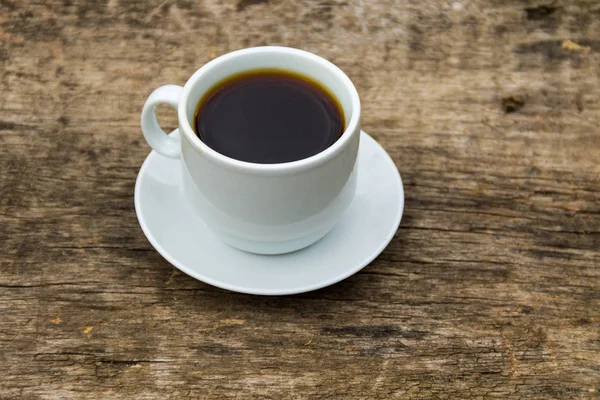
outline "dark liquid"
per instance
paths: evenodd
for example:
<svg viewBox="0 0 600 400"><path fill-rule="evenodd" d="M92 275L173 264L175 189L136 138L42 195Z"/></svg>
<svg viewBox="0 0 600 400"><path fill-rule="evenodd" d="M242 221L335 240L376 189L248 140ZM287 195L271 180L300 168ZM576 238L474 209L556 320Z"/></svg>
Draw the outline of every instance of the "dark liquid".
<svg viewBox="0 0 600 400"><path fill-rule="evenodd" d="M326 149L339 139L345 128L343 113L336 99L322 86L300 75L280 70L255 70L233 76L216 85L201 99L196 110L195 121L196 132L201 140L211 148L224 155L238 160L256 163L281 163L299 160L312 156Z"/></svg>

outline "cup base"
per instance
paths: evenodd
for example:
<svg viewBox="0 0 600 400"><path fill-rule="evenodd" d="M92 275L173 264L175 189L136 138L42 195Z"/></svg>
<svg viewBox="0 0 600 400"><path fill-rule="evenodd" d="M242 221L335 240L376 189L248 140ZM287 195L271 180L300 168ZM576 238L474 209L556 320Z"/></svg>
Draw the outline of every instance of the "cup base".
<svg viewBox="0 0 600 400"><path fill-rule="evenodd" d="M221 233L216 234L219 239L230 246L249 253L265 255L275 255L288 253L300 250L309 246L315 243L321 239L334 227L332 226L301 238L286 241L276 242L265 242L245 240Z"/></svg>

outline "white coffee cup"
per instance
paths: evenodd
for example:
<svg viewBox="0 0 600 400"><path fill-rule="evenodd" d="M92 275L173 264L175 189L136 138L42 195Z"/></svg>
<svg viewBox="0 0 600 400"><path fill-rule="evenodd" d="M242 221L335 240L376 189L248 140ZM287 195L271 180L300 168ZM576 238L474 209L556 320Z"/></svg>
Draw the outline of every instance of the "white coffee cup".
<svg viewBox="0 0 600 400"><path fill-rule="evenodd" d="M312 53L292 48L267 46L250 48L232 52L212 60L196 71L183 87L172 85L161 86L148 97L142 112L141 121L143 133L149 145L158 153L166 157L182 159L182 187L188 202L198 215L225 243L245 251L263 254L278 254L298 250L316 242L328 233L351 202L356 190L356 163L360 134L360 102L358 94L351 80L334 64ZM239 161L219 153L202 142L192 128L196 106L205 93L227 77L240 72L264 68L273 68L291 71L307 76L323 84L335 95L342 107L346 123L345 131L332 146L313 156L301 160L277 164L262 164ZM163 102L177 109L179 135L168 136L159 126L155 114L155 107Z"/></svg>

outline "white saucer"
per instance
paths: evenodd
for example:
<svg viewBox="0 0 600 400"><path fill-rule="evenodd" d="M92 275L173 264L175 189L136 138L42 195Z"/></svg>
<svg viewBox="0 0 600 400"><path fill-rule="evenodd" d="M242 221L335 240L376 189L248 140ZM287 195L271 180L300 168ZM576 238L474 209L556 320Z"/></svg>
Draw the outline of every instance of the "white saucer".
<svg viewBox="0 0 600 400"><path fill-rule="evenodd" d="M196 215L186 201L181 190L181 178L180 161L166 158L152 151L143 163L137 178L135 190L135 208L142 230L154 248L169 262L183 272L201 281L222 288L238 292L265 295L279 295L301 293L321 288L338 282L361 270L381 253L394 236L401 219L404 203L404 194L401 178L394 163L382 147L366 133L362 132L358 160L358 180L356 196L348 209L334 228L322 239L310 247L291 253L273 256L247 253L224 244L212 233Z"/></svg>

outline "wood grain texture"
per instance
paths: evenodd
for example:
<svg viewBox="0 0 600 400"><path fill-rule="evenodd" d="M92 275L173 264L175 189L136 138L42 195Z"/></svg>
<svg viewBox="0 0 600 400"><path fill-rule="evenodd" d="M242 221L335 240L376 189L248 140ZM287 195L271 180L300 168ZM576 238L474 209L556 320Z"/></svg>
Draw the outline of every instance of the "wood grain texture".
<svg viewBox="0 0 600 400"><path fill-rule="evenodd" d="M0 399L179 399L183 398L430 399L598 399L600 385L600 5L596 0L506 1L462 0L457 1L263 0L186 0L0 1L0 294ZM397 235L383 254L362 272L332 287L302 295L270 298L237 294L216 289L177 272L152 249L138 226L133 207L133 187L138 170L148 151L138 124L143 101L154 88L167 83L183 84L196 68L215 56L240 48L267 44L302 48L328 58L344 69L356 84L363 104L362 126L387 149L405 179L406 212ZM502 107L508 97L521 96L523 104L508 113ZM160 108L162 125L175 126L175 114ZM567 39L588 51L562 46Z"/></svg>

